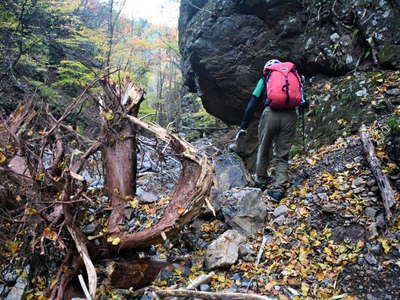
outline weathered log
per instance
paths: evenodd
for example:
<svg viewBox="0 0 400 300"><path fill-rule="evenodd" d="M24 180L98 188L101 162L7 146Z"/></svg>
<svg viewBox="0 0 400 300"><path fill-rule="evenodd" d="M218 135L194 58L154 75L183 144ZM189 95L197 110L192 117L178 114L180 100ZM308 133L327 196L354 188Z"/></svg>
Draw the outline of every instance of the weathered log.
<svg viewBox="0 0 400 300"><path fill-rule="evenodd" d="M376 158L374 147L371 140L370 136L365 125L362 125L360 129L360 135L363 147L364 152L371 169L377 181L378 186L380 190L383 202L385 208L386 218L389 222L391 220L392 216L391 208L395 205L395 194L392 188L389 180L385 173L383 172L381 163L377 157Z"/></svg>
<svg viewBox="0 0 400 300"><path fill-rule="evenodd" d="M234 293L212 292L205 292L186 290L163 290L156 288L152 288L148 290L151 291L161 298L174 297L190 297L190 299L197 298L201 299L214 300L271 300L276 299L270 297L256 294Z"/></svg>
<svg viewBox="0 0 400 300"><path fill-rule="evenodd" d="M137 160L136 147L136 130L135 125L128 121L124 115L131 114L137 116L140 104L143 99L144 91L136 86L133 82L127 79L118 84L108 78L100 81L105 95L99 98L103 116L102 129L103 138L105 141L102 147L102 151L104 162L104 169L105 183L111 206L113 209L109 218L109 225L108 227L110 232L120 232L119 225L124 218L123 210L127 200L135 195L136 191Z"/></svg>
<svg viewBox="0 0 400 300"><path fill-rule="evenodd" d="M189 143L156 124L143 122L137 118L131 116L127 116L131 122L151 132L159 139L167 143L174 151L176 156L180 159L183 169L181 175L170 196L171 200L162 217L156 225L142 231L133 233L121 232L113 236L121 238L119 249L127 249L145 247L163 241L162 235L166 235L168 239L172 239L179 230L186 224L191 221L199 214L206 199L209 195L213 182L213 168L206 156L198 153Z"/></svg>

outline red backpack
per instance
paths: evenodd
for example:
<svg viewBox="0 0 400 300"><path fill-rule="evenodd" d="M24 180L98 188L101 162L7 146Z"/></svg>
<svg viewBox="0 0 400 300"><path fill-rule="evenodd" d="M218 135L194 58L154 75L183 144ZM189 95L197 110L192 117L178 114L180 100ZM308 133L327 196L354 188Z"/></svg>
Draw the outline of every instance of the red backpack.
<svg viewBox="0 0 400 300"><path fill-rule="evenodd" d="M284 63L275 64L268 67L264 70L264 74L266 74L265 81L267 96L267 104L272 108L293 108L300 105L302 97L302 87L300 75L298 73L294 64L290 62L282 62Z"/></svg>

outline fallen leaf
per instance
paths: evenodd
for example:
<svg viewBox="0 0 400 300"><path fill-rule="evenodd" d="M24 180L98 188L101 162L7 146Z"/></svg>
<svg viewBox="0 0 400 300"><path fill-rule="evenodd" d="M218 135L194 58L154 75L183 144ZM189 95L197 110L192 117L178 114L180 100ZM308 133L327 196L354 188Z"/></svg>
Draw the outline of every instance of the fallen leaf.
<svg viewBox="0 0 400 300"><path fill-rule="evenodd" d="M0 152L0 163L4 163L5 162L7 158L4 154Z"/></svg>
<svg viewBox="0 0 400 300"><path fill-rule="evenodd" d="M51 240L56 241L58 236L57 235L57 234L48 227L46 227L43 232L43 235L47 238Z"/></svg>

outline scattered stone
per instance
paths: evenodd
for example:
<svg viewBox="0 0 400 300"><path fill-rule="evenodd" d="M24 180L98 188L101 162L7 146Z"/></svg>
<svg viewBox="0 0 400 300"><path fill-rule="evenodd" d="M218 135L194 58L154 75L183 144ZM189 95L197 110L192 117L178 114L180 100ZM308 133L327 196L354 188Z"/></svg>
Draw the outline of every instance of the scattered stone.
<svg viewBox="0 0 400 300"><path fill-rule="evenodd" d="M227 223L234 229L247 236L258 232L264 224L267 213L267 206L261 199L261 190L257 188L246 188L234 193L229 197L227 202L223 204L222 212Z"/></svg>
<svg viewBox="0 0 400 300"><path fill-rule="evenodd" d="M152 193L146 191L140 188L138 188L136 194L139 198L140 198L141 202L148 203L153 203L158 201L158 196Z"/></svg>
<svg viewBox="0 0 400 300"><path fill-rule="evenodd" d="M211 290L211 287L207 284L201 284L199 288L200 288L200 291L207 292Z"/></svg>
<svg viewBox="0 0 400 300"><path fill-rule="evenodd" d="M368 96L368 92L366 88L363 88L363 89L356 92L356 96L360 97L364 97Z"/></svg>
<svg viewBox="0 0 400 300"><path fill-rule="evenodd" d="M4 292L5 292L7 288L6 285L2 284L0 284L0 296L2 296Z"/></svg>
<svg viewBox="0 0 400 300"><path fill-rule="evenodd" d="M376 219L376 224L378 228L385 228L387 223L386 222L385 218L383 214L381 214L377 216Z"/></svg>
<svg viewBox="0 0 400 300"><path fill-rule="evenodd" d="M386 95L387 94L391 96L396 96L400 95L400 89L398 88L393 88L395 89L390 89L386 91Z"/></svg>
<svg viewBox="0 0 400 300"><path fill-rule="evenodd" d="M383 251L382 247L380 243L375 243L369 246L369 251L372 253L376 255L380 255L384 252Z"/></svg>
<svg viewBox="0 0 400 300"><path fill-rule="evenodd" d="M340 39L340 38L339 34L335 32L335 34L334 32L331 36L330 34L330 40L335 43Z"/></svg>
<svg viewBox="0 0 400 300"><path fill-rule="evenodd" d="M378 264L378 262L374 255L370 253L369 253L365 255L365 259L370 265L374 265Z"/></svg>
<svg viewBox="0 0 400 300"><path fill-rule="evenodd" d="M11 285L15 283L18 277L17 272L16 274L15 270L5 270L2 275L4 280L6 284Z"/></svg>
<svg viewBox="0 0 400 300"><path fill-rule="evenodd" d="M317 194L320 200L321 199L323 201L327 201L328 200L328 196L327 193L319 193Z"/></svg>
<svg viewBox="0 0 400 300"><path fill-rule="evenodd" d="M356 187L365 183L364 179L360 177L355 178L352 182L352 187Z"/></svg>
<svg viewBox="0 0 400 300"><path fill-rule="evenodd" d="M365 189L362 187L358 187L354 189L353 188L353 192L356 194L359 194L363 192Z"/></svg>
<svg viewBox="0 0 400 300"><path fill-rule="evenodd" d="M292 295L293 297L300 296L300 293L296 290L290 287L287 287L287 288Z"/></svg>
<svg viewBox="0 0 400 300"><path fill-rule="evenodd" d="M223 234L216 240L211 243L207 248L205 256L205 264L207 269L212 269L221 267L225 267L229 266L233 264L237 261L239 254L239 245L245 242L247 238L235 230L228 230Z"/></svg>
<svg viewBox="0 0 400 300"><path fill-rule="evenodd" d="M370 239L374 238L378 236L377 225L376 223L373 223L368 226L369 236Z"/></svg>
<svg viewBox="0 0 400 300"><path fill-rule="evenodd" d="M376 209L371 207L367 207L364 211L364 214L372 218L374 218L376 216L377 212L377 210Z"/></svg>
<svg viewBox="0 0 400 300"><path fill-rule="evenodd" d="M83 233L87 235L93 234L95 232L96 228L96 224L93 222L85 226L82 230Z"/></svg>
<svg viewBox="0 0 400 300"><path fill-rule="evenodd" d="M284 225L286 220L286 217L284 215L280 215L280 216L273 220L272 223L272 224L276 224L280 226Z"/></svg>
<svg viewBox="0 0 400 300"><path fill-rule="evenodd" d="M281 205L279 206L273 211L273 215L276 217L278 217L282 215L287 215L287 214L289 210L285 205Z"/></svg>
<svg viewBox="0 0 400 300"><path fill-rule="evenodd" d="M25 291L29 284L29 281L25 278L21 276L17 278L16 283L10 290L10 291L5 299L6 300L21 300L25 293ZM27 266L24 270L25 275L27 275L29 272L29 266Z"/></svg>

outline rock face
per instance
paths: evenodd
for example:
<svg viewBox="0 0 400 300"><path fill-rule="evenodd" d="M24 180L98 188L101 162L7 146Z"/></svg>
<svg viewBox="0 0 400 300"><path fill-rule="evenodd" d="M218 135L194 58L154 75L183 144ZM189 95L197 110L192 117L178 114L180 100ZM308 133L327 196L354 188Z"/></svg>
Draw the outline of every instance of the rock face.
<svg viewBox="0 0 400 300"><path fill-rule="evenodd" d="M207 269L211 269L221 267L226 267L231 265L235 263L238 258L239 254L239 246L245 242L246 238L238 232L234 230L228 230L217 239L208 246L205 257L205 262Z"/></svg>
<svg viewBox="0 0 400 300"><path fill-rule="evenodd" d="M355 69L367 70L373 67L400 69L400 1L381 0L377 1L364 0L348 1L322 0L317 2L312 0L240 0L236 1L218 0L182 0L179 23L180 39L180 49L182 54L185 80L191 90L199 92L206 110L229 124L239 124L250 94L261 74L261 70L266 60L273 58L294 61L302 73L309 76L319 73L329 75L341 75Z"/></svg>

